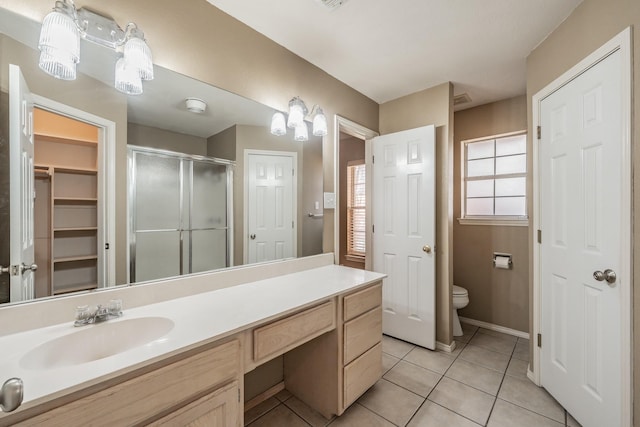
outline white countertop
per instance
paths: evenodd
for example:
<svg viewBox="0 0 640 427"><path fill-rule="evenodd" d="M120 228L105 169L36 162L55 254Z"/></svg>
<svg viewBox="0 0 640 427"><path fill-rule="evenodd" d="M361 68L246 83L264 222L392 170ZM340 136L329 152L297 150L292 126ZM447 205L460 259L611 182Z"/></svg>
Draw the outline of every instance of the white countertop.
<svg viewBox="0 0 640 427"><path fill-rule="evenodd" d="M123 300L124 316L101 324L73 328L73 313L69 313L70 322L0 337L0 381L16 376L24 381L24 394L23 405L31 406L102 381L181 352L234 334L275 318L338 295L370 284L386 276L378 273L332 265L281 276L131 309L127 309L127 301ZM33 370L22 367L20 361L23 356L39 345L56 338L123 320L151 316L165 317L174 321L175 327L161 338L146 344L109 357L77 365L46 370Z"/></svg>

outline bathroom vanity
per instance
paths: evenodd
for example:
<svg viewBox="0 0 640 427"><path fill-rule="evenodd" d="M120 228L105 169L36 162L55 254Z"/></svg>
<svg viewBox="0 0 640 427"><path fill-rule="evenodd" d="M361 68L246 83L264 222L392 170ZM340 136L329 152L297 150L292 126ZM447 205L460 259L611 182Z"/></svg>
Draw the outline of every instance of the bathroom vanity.
<svg viewBox="0 0 640 427"><path fill-rule="evenodd" d="M0 354L0 374L23 378L25 389L24 402L14 413L0 413L0 425L185 425L230 426L243 424L243 375L276 357L283 356L285 388L324 416L339 415L381 377L382 369L381 358L382 317L381 304L383 275L334 265L328 265L297 272L128 309L124 295L125 312L122 318L80 328L73 328L72 321L0 337L0 348L13 350ZM154 328L154 319L161 319L164 328L170 320L173 325L169 332L149 342L119 351L107 357L89 356L89 362L71 352L71 361L50 361L41 355L50 343L72 339L72 334L103 334L105 340L114 340L114 348L121 348L121 340L136 342L136 325L148 332ZM119 322L130 322L122 332L111 334ZM76 352L88 351L81 344Z"/></svg>

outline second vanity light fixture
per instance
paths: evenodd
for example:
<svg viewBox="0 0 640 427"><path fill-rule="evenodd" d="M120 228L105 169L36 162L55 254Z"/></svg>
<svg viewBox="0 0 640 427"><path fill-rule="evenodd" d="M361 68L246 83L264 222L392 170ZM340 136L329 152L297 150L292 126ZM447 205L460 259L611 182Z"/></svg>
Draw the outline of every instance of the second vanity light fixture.
<svg viewBox="0 0 640 427"><path fill-rule="evenodd" d="M295 141L308 141L308 130L306 122L304 120L307 115L313 115L313 127L312 132L314 136L323 136L327 135L327 121L322 109L319 105L314 105L310 113L302 99L296 96L289 103L289 112L288 117L285 121L285 115L281 112L274 113L271 123L271 133L277 136L281 136L287 134L287 127L295 130L294 137Z"/></svg>
<svg viewBox="0 0 640 427"><path fill-rule="evenodd" d="M135 23L129 23L124 30L112 19L83 8L76 9L73 0L58 0L52 12L46 15L43 21L38 47L40 51L39 67L48 74L63 80L76 80L76 67L80 60L80 38L96 43L122 53L115 66L115 88L125 94L138 95L143 92L142 80L150 80L154 78L151 52L144 38L144 34Z"/></svg>

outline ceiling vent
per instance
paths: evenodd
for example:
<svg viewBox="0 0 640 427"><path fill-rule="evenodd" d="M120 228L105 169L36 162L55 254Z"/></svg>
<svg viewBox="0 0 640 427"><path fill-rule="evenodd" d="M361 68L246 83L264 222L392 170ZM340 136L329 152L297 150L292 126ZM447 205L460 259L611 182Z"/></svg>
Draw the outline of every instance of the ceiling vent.
<svg viewBox="0 0 640 427"><path fill-rule="evenodd" d="M344 4L348 0L316 0L317 2L322 4L330 10L334 10L338 8Z"/></svg>
<svg viewBox="0 0 640 427"><path fill-rule="evenodd" d="M471 102L471 99L467 93L464 93L459 95L455 95L453 99L453 105L455 106Z"/></svg>

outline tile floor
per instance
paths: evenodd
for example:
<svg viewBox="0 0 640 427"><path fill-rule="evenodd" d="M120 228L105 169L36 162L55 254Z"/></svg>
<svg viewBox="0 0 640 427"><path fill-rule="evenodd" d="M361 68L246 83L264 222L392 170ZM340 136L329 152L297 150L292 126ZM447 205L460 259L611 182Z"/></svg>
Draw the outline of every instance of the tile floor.
<svg viewBox="0 0 640 427"><path fill-rule="evenodd" d="M544 390L534 385L526 376L529 340L463 324L464 335L456 338L456 350L452 353L427 350L387 336L383 336L383 377L340 417L327 420L285 390L245 413L245 424L252 427L271 426L331 426L372 427L376 426L473 427L481 426L498 427L555 427L580 425Z"/></svg>

